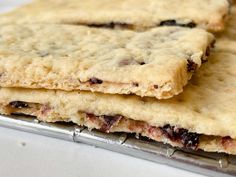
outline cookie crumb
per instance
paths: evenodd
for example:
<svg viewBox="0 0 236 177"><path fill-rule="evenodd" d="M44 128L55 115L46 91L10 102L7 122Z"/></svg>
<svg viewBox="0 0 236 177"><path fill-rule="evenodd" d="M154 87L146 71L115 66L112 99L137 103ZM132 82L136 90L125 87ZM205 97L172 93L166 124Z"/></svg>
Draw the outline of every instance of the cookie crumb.
<svg viewBox="0 0 236 177"><path fill-rule="evenodd" d="M19 144L21 147L25 147L26 146L26 142L19 142Z"/></svg>

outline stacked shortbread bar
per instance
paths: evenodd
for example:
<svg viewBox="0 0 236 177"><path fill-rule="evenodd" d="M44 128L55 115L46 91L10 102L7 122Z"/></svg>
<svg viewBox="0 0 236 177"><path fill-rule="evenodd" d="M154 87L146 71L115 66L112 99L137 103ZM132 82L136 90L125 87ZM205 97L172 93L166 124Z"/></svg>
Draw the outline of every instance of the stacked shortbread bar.
<svg viewBox="0 0 236 177"><path fill-rule="evenodd" d="M234 36L236 32L236 7L227 0L101 0L66 0L37 0L32 3L0 16L0 113L8 115L15 114L22 114L37 117L40 121L51 122L72 122L90 129L97 129L107 133L120 132L135 133L153 140L169 144L176 147L196 150L200 149L211 152L224 152L230 154L236 154L236 111L233 107L236 103L236 42Z"/></svg>

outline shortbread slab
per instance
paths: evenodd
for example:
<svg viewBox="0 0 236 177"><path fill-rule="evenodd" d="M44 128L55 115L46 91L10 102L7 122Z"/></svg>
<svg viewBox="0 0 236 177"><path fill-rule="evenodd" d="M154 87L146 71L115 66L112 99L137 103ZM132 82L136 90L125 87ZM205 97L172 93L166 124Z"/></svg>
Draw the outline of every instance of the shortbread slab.
<svg viewBox="0 0 236 177"><path fill-rule="evenodd" d="M36 25L8 25L0 27L0 86L5 87L14 87L35 88L58 89L70 91L75 90L88 90L106 93L133 94L145 96L155 97L159 99L169 98L180 93L196 69L200 67L202 62L209 54L210 48L215 39L212 34L200 29L192 29L180 27L160 27L144 32L137 32L126 30L115 30L91 28L83 26L35 24Z"/></svg>
<svg viewBox="0 0 236 177"><path fill-rule="evenodd" d="M167 124L163 126L153 126L143 121L138 121L134 120L118 115L109 116L107 115L96 116L96 115L84 112L79 112L73 120L77 124L81 126L87 127L89 130L96 129L106 133L122 132L129 133L135 133L138 138L141 136L143 137L147 137L152 140L165 143L170 145L176 147L194 150L199 150L199 149L210 152L222 152L236 155L236 140L229 137L212 136L190 132L186 129L180 128L176 126L171 126ZM10 114L33 116L37 117L41 120L45 122L54 122L58 121L60 122L64 121L65 122L72 120L64 117L54 117L57 116L61 116L61 114L51 112L51 108L47 105L40 104L36 103L22 102L18 101L14 101L6 105L0 105L0 113L5 114ZM48 115L42 119L39 118L43 116L48 113ZM54 114L56 115L52 115L53 121L50 117L49 114Z"/></svg>
<svg viewBox="0 0 236 177"><path fill-rule="evenodd" d="M155 140L169 143L174 146L183 147L194 149L201 149L208 151L225 152L231 154L236 154L236 112L235 108L236 102L236 55L230 53L216 52L210 57L211 59L194 76L190 82L186 87L184 92L177 96L166 100L159 100L147 97L143 98L132 95L114 95L98 93L93 93L85 91L79 91L69 92L57 90L43 90L16 88L0 88L0 113L9 115L22 113L35 116L42 121L51 122L61 121L72 122L92 128L99 129L106 132L113 132L120 131L137 133Z"/></svg>
<svg viewBox="0 0 236 177"><path fill-rule="evenodd" d="M85 0L39 0L22 7L9 13L2 15L0 19L0 24L19 23L53 23L76 24L90 25L95 27L126 28L137 30L142 30L153 27L166 25L171 26L176 25L191 28L197 26L212 31L220 31L224 29L224 21L228 14L230 3L226 0L158 0Z"/></svg>

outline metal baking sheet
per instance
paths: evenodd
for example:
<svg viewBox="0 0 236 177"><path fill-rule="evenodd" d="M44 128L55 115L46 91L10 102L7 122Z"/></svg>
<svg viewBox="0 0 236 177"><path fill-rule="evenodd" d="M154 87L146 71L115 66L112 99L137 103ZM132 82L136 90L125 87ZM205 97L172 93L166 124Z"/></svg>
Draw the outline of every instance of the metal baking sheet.
<svg viewBox="0 0 236 177"><path fill-rule="evenodd" d="M221 153L208 153L201 151L192 151L176 149L164 144L152 141L142 138L138 139L134 135L130 135L123 133L108 134L93 130L89 130L83 127L80 127L74 124L68 123L47 123L41 122L34 118L25 116L0 116L0 126L6 127L19 130L38 134L70 141L74 142L85 143L94 146L104 148L109 150L144 159L159 163L166 164L175 167L198 173L210 176L220 177L229 176L236 176L236 156L233 156Z"/></svg>

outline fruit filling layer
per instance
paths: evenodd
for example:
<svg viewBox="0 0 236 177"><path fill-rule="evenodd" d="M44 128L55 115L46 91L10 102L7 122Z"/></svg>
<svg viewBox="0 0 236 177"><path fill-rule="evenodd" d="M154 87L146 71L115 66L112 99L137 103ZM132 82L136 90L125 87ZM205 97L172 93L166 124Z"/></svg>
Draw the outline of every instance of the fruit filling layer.
<svg viewBox="0 0 236 177"><path fill-rule="evenodd" d="M60 113L55 111L53 108L45 104L33 103L24 102L20 101L13 101L4 106L5 114L22 114L26 115L35 116L39 119L46 122L67 121L71 121L79 125L88 127L90 129L97 129L103 132L109 133L110 132L120 132L135 133L142 136L147 137L153 140L171 144L172 146L183 147L189 149L195 150L199 149L199 145L201 142L201 137L215 137L211 136L190 132L186 129L179 127L166 124L162 126L153 126L146 122L127 118L121 115L95 115L92 113L82 111L78 111L78 117L73 119L62 117ZM229 137L216 137L220 139L220 145L226 149L230 147L234 140Z"/></svg>

